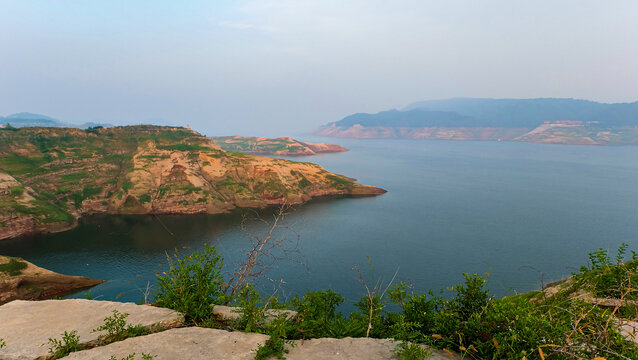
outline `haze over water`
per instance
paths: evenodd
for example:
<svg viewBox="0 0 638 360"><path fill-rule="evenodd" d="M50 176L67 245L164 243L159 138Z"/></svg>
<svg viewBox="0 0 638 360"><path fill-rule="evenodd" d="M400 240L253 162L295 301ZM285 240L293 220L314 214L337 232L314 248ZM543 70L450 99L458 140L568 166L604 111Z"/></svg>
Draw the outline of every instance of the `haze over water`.
<svg viewBox="0 0 638 360"><path fill-rule="evenodd" d="M357 300L363 292L352 266L359 265L365 277L369 275L366 258L370 257L376 274L388 281L398 269L397 278L412 283L417 291L436 290L461 282L463 272L489 273L489 289L498 296L540 288L541 283L560 279L586 264L588 253L600 247L614 251L623 241L636 249L638 241L638 147L589 147L500 142L470 142L383 140L341 140L337 141L351 152L293 159L318 163L330 171L358 178L359 182L384 188L389 192L379 197L320 200L297 208L285 221L300 234L300 248L309 270L292 262L279 262L270 274L274 280L285 279L285 295L301 293L306 289L324 289L330 287L346 296L349 304ZM165 251L186 246L185 252L200 248L207 242L217 246L229 266L240 259L249 242L240 229L240 214L213 216L114 216L84 219L78 228L63 233L37 236L0 242L0 253L20 257L52 271L109 280L92 290L93 295L103 299L138 301L141 297L140 288L153 281L159 264L165 264ZM252 222L248 228L255 233L265 229ZM260 285L266 294L272 289L272 284L264 282Z"/></svg>

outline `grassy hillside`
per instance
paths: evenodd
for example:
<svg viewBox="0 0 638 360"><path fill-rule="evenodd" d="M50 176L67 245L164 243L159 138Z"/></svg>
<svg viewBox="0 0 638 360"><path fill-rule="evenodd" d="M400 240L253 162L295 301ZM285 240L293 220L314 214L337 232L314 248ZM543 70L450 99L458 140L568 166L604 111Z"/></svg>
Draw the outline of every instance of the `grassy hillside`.
<svg viewBox="0 0 638 360"><path fill-rule="evenodd" d="M239 207L259 207L283 203L301 203L318 196L339 195L369 195L383 193L380 189L356 184L353 180L340 175L332 174L315 164L260 157L224 151L203 136L187 129L151 126L133 126L95 129L39 128L0 129L0 235L0 239L35 231L53 231L72 226L82 214L103 213L220 213Z"/></svg>

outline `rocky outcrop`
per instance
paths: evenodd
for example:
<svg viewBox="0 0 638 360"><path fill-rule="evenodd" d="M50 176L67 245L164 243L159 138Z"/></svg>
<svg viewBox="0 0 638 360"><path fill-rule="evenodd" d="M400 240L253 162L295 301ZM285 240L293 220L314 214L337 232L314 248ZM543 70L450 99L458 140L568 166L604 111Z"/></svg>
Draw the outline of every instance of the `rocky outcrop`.
<svg viewBox="0 0 638 360"><path fill-rule="evenodd" d="M314 198L328 196L362 196L383 194L385 190L355 183L355 179L328 172L319 165L225 151L205 137L186 129L151 126L135 126L88 130L51 128L24 128L14 131L0 131L0 167L0 239L31 233L61 231L74 227L81 216L88 214L167 214L222 213L245 207L259 208L283 204L301 204Z"/></svg>
<svg viewBox="0 0 638 360"><path fill-rule="evenodd" d="M38 267L25 260L0 256L0 305L17 299L30 300L41 300L64 295L94 286L103 282L102 280L97 280L79 276L70 276L57 273ZM12 269L16 271L2 271L2 264L5 268Z"/></svg>
<svg viewBox="0 0 638 360"><path fill-rule="evenodd" d="M113 310L117 310L121 314L129 314L126 320L129 325L141 325L147 327L153 331L159 331L181 326L185 320L182 315L172 310L144 305L138 305L131 303L124 303L78 299L68 300L24 301L17 300L4 305L0 306L0 338L4 339L6 346L0 350L0 359L6 360L21 359L48 359L49 339L61 339L61 335L66 331L70 332L75 330L80 339L80 346L89 347L100 345L99 336L104 333L92 331L105 323L104 318L113 315Z"/></svg>
<svg viewBox="0 0 638 360"><path fill-rule="evenodd" d="M210 139L218 145L224 150L241 152L250 154L265 155L292 156L309 156L324 153L346 152L348 149L336 144L317 143L317 144L299 141L289 137L281 137L272 139L261 137L225 136L223 137L211 137Z"/></svg>

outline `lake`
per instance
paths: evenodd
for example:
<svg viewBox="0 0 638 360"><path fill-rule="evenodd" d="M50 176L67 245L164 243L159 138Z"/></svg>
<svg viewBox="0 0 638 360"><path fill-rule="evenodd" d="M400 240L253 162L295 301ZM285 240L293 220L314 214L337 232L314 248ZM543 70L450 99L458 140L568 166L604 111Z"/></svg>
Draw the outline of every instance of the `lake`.
<svg viewBox="0 0 638 360"><path fill-rule="evenodd" d="M285 219L299 236L299 250L306 267L290 261L276 262L267 274L274 280L284 279L283 296L288 297L306 290L331 288L347 297L349 305L358 299L364 291L353 268L358 265L364 277L370 279L369 258L376 276L385 284L394 276L411 284L418 291L437 290L462 282L462 273L489 273L489 289L497 296L537 289L544 283L565 277L587 263L587 254L602 247L614 252L623 241L638 251L638 147L600 147L549 145L508 142L473 142L394 140L310 139L338 143L349 148L350 152L293 159L318 163L330 171L356 178L362 183L385 188L389 192L378 197L317 200L299 207ZM107 300L140 301L145 284L154 282L155 272L175 247L185 254L208 243L215 245L224 257L228 270L242 259L242 253L251 243L240 227L242 213L227 215L163 216L102 216L83 219L77 228L67 232L0 241L0 254L20 257L53 271L109 280L91 290L94 297ZM259 222L247 221L248 231L259 234L266 230ZM275 284L262 280L258 286L266 293L271 293ZM287 232L277 234L294 239L294 234ZM272 214L266 210L261 216L269 220Z"/></svg>

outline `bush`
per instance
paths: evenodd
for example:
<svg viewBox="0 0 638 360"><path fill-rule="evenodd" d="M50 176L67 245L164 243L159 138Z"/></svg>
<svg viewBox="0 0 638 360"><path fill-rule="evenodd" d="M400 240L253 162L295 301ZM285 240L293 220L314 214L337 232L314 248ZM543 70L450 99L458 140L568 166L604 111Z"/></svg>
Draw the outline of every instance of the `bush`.
<svg viewBox="0 0 638 360"><path fill-rule="evenodd" d="M345 298L331 290L323 291L308 291L300 300L297 296L291 300L291 304L296 308L300 321L299 330L301 338L338 337L341 333L339 325L344 322L342 315L336 312L337 307L346 300Z"/></svg>
<svg viewBox="0 0 638 360"><path fill-rule="evenodd" d="M212 315L212 305L221 303L223 295L223 277L221 271L223 262L213 246L206 244L204 250L195 252L181 259L176 249L173 258L168 257L168 270L157 274L157 289L154 295L157 305L175 310L183 313L190 322L198 323L210 319Z"/></svg>

